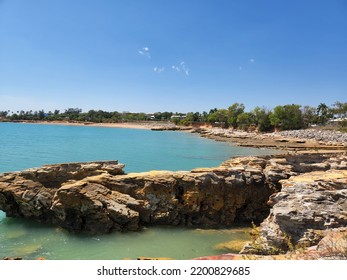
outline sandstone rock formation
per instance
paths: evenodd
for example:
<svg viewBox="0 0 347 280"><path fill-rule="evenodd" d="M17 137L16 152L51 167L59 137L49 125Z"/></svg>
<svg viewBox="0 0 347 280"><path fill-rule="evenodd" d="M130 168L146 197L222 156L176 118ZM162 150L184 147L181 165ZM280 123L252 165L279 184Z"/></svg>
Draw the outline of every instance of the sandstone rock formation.
<svg viewBox="0 0 347 280"><path fill-rule="evenodd" d="M123 169L124 165L120 164L116 161L108 161L104 162L68 163L63 164L47 165L40 168L33 168L19 172L5 173L0 175L0 209L6 212L7 216L14 217L24 217L55 224L72 224L71 229L79 225L79 221L74 219L73 211L80 211L72 208L65 213L66 217L62 223L61 220L62 211L51 211L57 196L57 190L64 192L64 186L70 182L75 182L89 176L96 176L105 173L115 175L120 174L124 174ZM83 204L83 191L73 198L73 192L70 196L73 201L80 204L80 210L84 211ZM59 201L55 205L56 209L59 209ZM70 204L72 201L63 201Z"/></svg>
<svg viewBox="0 0 347 280"><path fill-rule="evenodd" d="M259 232L254 241L243 249L243 253L270 254L277 254L300 248L306 248L317 245L323 239L327 236L332 236L342 230L346 233L347 219L347 181L346 158L338 164L332 166L336 168L325 171L315 171L291 177L286 180L281 180L282 188L281 192L273 194L270 198L268 203L272 208L269 215L259 228ZM345 243L345 252L347 258L347 247ZM323 248L321 244L318 248ZM331 243L330 248L333 247Z"/></svg>
<svg viewBox="0 0 347 280"><path fill-rule="evenodd" d="M254 175L261 174L261 169L245 174L241 171L231 168L197 169L190 172L186 171L175 172L163 171L155 171L122 175L121 166L115 162L90 163L54 165L12 173L3 174L0 178L0 207L8 216L32 218L41 221L59 225L72 231L83 231L102 232L130 230L137 230L143 225L151 224L201 226L211 227L226 226L233 224L235 220L242 221L259 221L265 218L268 213L266 202L273 189L264 183L264 176Z"/></svg>
<svg viewBox="0 0 347 280"><path fill-rule="evenodd" d="M20 172L0 174L0 208L10 217L25 217L61 226L71 231L86 231L106 233L112 231L138 230L144 225L156 224L165 225L179 225L207 227L221 227L244 222L261 222L268 216L271 205L266 204L271 194L278 193L277 199L285 198L286 194L280 193L282 180L310 171L322 171L332 169L346 169L346 157L333 157L328 154L308 155L291 155L233 158L214 168L200 168L189 171L157 171L123 174L123 166L116 161L60 164L45 166ZM270 198L275 201L276 196Z"/></svg>

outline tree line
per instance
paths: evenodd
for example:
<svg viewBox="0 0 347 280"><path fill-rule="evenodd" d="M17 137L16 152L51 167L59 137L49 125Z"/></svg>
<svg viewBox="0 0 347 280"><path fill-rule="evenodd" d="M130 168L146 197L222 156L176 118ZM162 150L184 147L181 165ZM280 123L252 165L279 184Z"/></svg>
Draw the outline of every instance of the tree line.
<svg viewBox="0 0 347 280"><path fill-rule="evenodd" d="M324 103L320 103L317 107L307 106L303 106L295 104L279 105L271 110L269 110L264 107L256 107L249 112L245 111L245 106L241 103L234 103L226 109L211 109L208 114L206 111L201 114L197 112L195 113L191 112L187 114L185 119L178 121L182 124L189 125L199 122L208 123L226 128L231 128L246 130L255 130L263 132L272 131L276 129L281 130L290 130L301 129L316 125L325 125L329 122L335 120L336 124L342 127L347 127L347 102L335 102L332 106L328 106Z"/></svg>
<svg viewBox="0 0 347 280"><path fill-rule="evenodd" d="M225 128L231 127L236 129L251 130L257 130L262 132L273 131L274 129L285 130L299 129L306 128L313 125L324 125L329 121L335 120L337 124L343 127L347 127L347 102L335 102L331 107L321 102L317 107L307 106L303 106L296 104L279 105L270 110L263 107L256 107L250 111L245 111L245 106L241 103L235 103L225 109L212 109L208 112L190 112L186 114L182 113L164 112L157 112L153 114L124 112L109 112L101 110L91 110L84 112L78 108L69 108L61 112L57 110L45 112L44 110L34 111L19 111L15 112L7 111L0 111L0 120L11 121L58 121L81 122L109 123L124 122L149 121L171 121L178 125L192 125L205 123Z"/></svg>
<svg viewBox="0 0 347 280"><path fill-rule="evenodd" d="M81 122L108 123L126 122L147 121L169 121L174 114L171 112L157 112L153 114L140 113L124 112L116 112L118 111L111 112L100 110L90 110L87 112L82 112L82 109L78 108L68 108L62 112L59 110L50 111L46 112L45 110L33 111L32 110L28 111L23 110L14 112L9 110L5 111L0 111L0 120L17 121L58 121ZM175 113L178 116L183 116L186 114L180 113Z"/></svg>

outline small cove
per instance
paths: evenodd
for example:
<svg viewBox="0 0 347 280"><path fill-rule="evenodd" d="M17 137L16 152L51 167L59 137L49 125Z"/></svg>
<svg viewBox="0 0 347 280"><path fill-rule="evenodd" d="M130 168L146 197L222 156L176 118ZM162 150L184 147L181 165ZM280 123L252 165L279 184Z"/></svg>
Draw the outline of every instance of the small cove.
<svg viewBox="0 0 347 280"><path fill-rule="evenodd" d="M268 154L275 151L261 149L243 148L203 138L193 134L181 132L156 132L145 130L49 125L0 123L1 138L0 143L0 150L2 157L0 168L0 172L13 171L52 163L118 159L120 163L126 164L125 171L129 173L153 170L189 170L193 168L217 166L231 156ZM4 213L0 211L0 257L9 256L20 256L26 259L34 259L38 257L43 257L49 259L113 259L136 258L141 256L152 257L167 257L177 259L190 259L196 257L231 252L215 248L217 244L233 240L243 240L249 238L244 228L235 228L219 230L207 230L171 227L156 227L146 228L139 232L118 233L96 236L71 234L61 229L20 219L6 218Z"/></svg>

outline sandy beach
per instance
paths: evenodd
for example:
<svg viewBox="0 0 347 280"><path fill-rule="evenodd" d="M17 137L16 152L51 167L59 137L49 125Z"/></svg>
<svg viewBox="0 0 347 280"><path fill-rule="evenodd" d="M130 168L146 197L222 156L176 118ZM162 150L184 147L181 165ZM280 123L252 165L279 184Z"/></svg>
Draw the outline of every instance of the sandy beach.
<svg viewBox="0 0 347 280"><path fill-rule="evenodd" d="M40 122L22 122L25 123L41 124L48 125L57 125L78 126L86 126L99 127L120 128L141 129L151 130L152 129L175 127L175 125L171 123L167 122L133 122L111 123L103 123L81 122L76 122L58 121L54 121L46 122L48 121L44 121Z"/></svg>

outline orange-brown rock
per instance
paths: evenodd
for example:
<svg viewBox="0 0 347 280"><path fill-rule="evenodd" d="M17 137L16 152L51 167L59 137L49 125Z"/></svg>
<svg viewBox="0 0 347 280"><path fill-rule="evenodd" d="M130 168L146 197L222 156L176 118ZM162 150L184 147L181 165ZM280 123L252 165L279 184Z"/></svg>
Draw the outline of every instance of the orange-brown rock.
<svg viewBox="0 0 347 280"><path fill-rule="evenodd" d="M346 241L347 213L347 170L341 170L332 169L325 171L316 171L294 176L286 180L280 181L282 188L281 192L272 195L269 200L269 204L272 208L269 215L260 226L258 230L259 234L254 241L243 249L243 253L272 254L282 253L299 248L306 248L320 244L318 252L322 255L327 255L329 250L334 250L337 248L332 248L334 243L336 247L344 247L345 252L347 252L347 244L344 240L341 244L335 241L339 239L336 237L334 242L330 241L329 249L323 249L328 242L327 235L331 237L338 236L338 232L343 230ZM318 243L322 240L326 240L325 243Z"/></svg>
<svg viewBox="0 0 347 280"><path fill-rule="evenodd" d="M151 224L211 227L229 226L241 222L261 222L269 213L272 204L266 204L270 196L282 189L281 180L309 171L336 169L345 169L346 157L334 157L323 155L292 155L233 158L214 168L200 168L189 171L158 171L124 174L122 170L124 166L116 161L59 164L0 175L0 207L8 216L29 218L61 226L72 231L108 232L113 231L138 230L141 226ZM277 197L285 199L282 192Z"/></svg>

